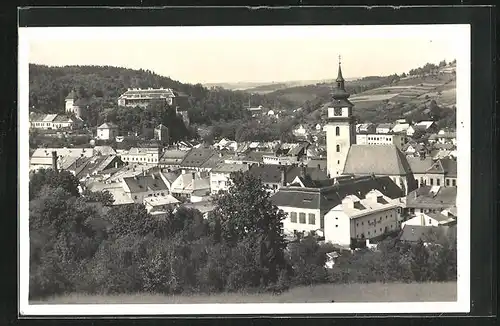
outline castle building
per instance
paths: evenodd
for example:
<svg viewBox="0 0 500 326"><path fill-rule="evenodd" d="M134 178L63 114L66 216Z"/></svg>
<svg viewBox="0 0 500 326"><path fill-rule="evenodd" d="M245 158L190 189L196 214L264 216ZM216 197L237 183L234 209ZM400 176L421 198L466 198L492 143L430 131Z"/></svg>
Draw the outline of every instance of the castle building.
<svg viewBox="0 0 500 326"><path fill-rule="evenodd" d="M330 107L328 107L328 122L326 126L327 149L327 171L330 177L333 178L342 175L346 159L351 145L356 143L356 127L355 120L352 113L353 105L348 99L350 95L345 89L345 81L342 75L341 64L339 61L338 76L336 80L336 86L332 93L332 101Z"/></svg>
<svg viewBox="0 0 500 326"><path fill-rule="evenodd" d="M76 94L73 89L65 99L65 112L69 114L74 114L77 118L81 118L82 114L82 106L84 106L83 100L81 99L76 99Z"/></svg>

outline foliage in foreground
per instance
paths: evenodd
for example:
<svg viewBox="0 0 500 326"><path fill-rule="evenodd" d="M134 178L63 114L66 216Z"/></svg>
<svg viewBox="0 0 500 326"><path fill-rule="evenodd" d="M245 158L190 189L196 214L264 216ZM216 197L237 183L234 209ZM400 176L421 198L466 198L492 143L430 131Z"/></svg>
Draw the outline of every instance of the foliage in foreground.
<svg viewBox="0 0 500 326"><path fill-rule="evenodd" d="M75 180L66 175L67 182L56 188L49 181L44 187L35 187L42 178L47 178L46 172L37 172L29 182L33 190L30 206L30 299L73 292L95 294L129 293L144 292L165 294L180 293L202 293L246 291L263 291L280 292L292 286L332 282L446 281L456 279L456 243L441 238L436 246L403 244L393 239L384 240L377 251L363 250L358 252L341 254L332 270L325 269L326 253L334 250L330 244L319 244L311 237L287 245L283 238L280 224L285 214L272 205L260 182L248 174L235 174L229 193L220 195L216 200L216 209L209 219L204 219L199 211L183 208L169 212L165 218L156 218L147 213L143 205L113 206L107 194L85 192L77 197L72 193Z"/></svg>

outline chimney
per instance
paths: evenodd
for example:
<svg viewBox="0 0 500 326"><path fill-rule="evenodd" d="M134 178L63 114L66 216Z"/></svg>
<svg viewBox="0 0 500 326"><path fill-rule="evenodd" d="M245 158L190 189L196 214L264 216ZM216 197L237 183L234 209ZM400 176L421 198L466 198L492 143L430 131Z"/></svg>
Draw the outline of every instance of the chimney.
<svg viewBox="0 0 500 326"><path fill-rule="evenodd" d="M52 151L52 166L53 170L57 173L58 172L57 165L57 153L56 151Z"/></svg>
<svg viewBox="0 0 500 326"><path fill-rule="evenodd" d="M285 166L281 166L280 168L281 172L281 180L282 186L286 186L287 178L287 173L286 168Z"/></svg>
<svg viewBox="0 0 500 326"><path fill-rule="evenodd" d="M305 178L306 176L306 167L305 165L301 165L300 170L300 176L301 178Z"/></svg>

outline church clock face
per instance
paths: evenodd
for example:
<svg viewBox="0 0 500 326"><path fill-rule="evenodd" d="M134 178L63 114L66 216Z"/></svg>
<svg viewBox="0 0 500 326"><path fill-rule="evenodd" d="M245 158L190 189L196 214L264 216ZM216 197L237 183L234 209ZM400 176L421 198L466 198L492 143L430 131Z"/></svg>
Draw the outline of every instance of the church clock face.
<svg viewBox="0 0 500 326"><path fill-rule="evenodd" d="M341 116L342 114L342 109L340 108L334 108L334 116Z"/></svg>

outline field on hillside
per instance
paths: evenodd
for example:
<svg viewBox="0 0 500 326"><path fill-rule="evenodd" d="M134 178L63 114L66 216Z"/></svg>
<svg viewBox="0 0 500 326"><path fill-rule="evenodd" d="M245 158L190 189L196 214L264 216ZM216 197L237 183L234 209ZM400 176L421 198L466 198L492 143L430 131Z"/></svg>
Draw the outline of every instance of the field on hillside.
<svg viewBox="0 0 500 326"><path fill-rule="evenodd" d="M380 283L358 284L328 284L305 287L296 287L280 295L228 293L208 295L167 295L145 294L117 295L85 295L73 294L36 301L31 301L30 304L176 304L231 303L323 303L332 301L339 302L394 302L457 301L457 282L446 282L444 283L392 283L384 284Z"/></svg>

